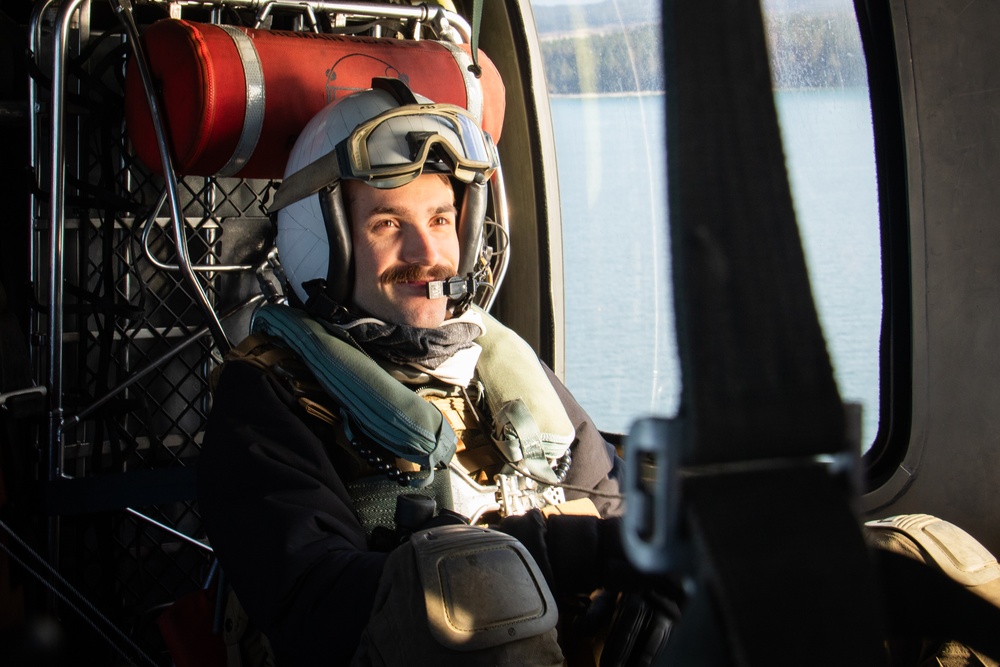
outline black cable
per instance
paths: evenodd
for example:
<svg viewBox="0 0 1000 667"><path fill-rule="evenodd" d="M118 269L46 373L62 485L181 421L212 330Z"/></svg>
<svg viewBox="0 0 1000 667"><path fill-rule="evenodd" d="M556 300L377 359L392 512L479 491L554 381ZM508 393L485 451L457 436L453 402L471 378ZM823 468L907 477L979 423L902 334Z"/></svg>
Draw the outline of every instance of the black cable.
<svg viewBox="0 0 1000 667"><path fill-rule="evenodd" d="M513 463L508 464L520 474L532 480L544 485L568 490L577 491L592 496L615 499L625 499L625 495L618 493L604 492L581 486L563 483L554 483L534 475L525 468Z"/></svg>

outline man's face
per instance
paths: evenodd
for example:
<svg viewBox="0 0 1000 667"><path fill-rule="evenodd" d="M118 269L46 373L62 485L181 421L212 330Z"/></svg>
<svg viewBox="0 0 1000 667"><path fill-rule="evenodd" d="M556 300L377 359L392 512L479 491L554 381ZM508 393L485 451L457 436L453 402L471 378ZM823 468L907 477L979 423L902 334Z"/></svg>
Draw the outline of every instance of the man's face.
<svg viewBox="0 0 1000 667"><path fill-rule="evenodd" d="M425 328L438 327L448 316L448 298L427 299L427 281L444 279L456 275L459 258L456 209L453 190L447 178L432 174L424 174L400 188L381 190L353 180L344 182L351 228L355 269L353 304L385 322Z"/></svg>

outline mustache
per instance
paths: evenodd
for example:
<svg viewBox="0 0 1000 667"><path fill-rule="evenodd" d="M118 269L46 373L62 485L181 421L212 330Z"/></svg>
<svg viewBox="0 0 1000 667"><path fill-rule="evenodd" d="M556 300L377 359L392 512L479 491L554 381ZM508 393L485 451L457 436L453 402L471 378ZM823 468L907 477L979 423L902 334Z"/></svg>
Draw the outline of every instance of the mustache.
<svg viewBox="0 0 1000 667"><path fill-rule="evenodd" d="M380 276L380 283L387 284L417 282L422 281L427 282L447 279L456 275L453 268L442 264L428 266L417 264L403 264L387 268Z"/></svg>

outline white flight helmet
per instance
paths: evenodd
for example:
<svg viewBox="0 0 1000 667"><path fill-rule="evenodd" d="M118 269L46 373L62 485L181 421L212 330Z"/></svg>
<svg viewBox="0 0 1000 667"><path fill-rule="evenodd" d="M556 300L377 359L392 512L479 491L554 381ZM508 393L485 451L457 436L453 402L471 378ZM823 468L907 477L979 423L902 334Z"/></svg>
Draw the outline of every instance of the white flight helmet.
<svg viewBox="0 0 1000 667"><path fill-rule="evenodd" d="M461 200L458 227L460 248L459 277L475 272L483 249L483 227L487 208L488 180L499 163L492 139L466 110L453 105L435 104L424 97L417 97L399 79L373 79L372 89L355 93L325 107L307 124L292 149L283 182L269 211L277 211L277 245L284 274L295 295L304 305L317 291L341 307L348 305L353 289L351 235L341 188L341 179L359 180L382 189L402 186L425 172L449 174Z"/></svg>

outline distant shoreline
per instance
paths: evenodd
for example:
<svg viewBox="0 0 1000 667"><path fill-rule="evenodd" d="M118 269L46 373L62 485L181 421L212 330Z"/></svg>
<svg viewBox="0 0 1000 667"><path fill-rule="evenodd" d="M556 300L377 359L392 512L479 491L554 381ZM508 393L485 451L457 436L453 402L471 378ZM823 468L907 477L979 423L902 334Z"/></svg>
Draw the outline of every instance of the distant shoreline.
<svg viewBox="0 0 1000 667"><path fill-rule="evenodd" d="M666 90L645 90L641 91L590 92L586 93L548 93L549 99L631 98L643 96L648 97L665 95ZM867 89L866 85L858 84L859 85L836 86L807 86L778 88L774 91L783 92L834 92L845 90Z"/></svg>
<svg viewBox="0 0 1000 667"><path fill-rule="evenodd" d="M549 93L549 99L575 99L629 97L665 95L666 90L644 90L642 91L626 91L604 92L574 93Z"/></svg>

